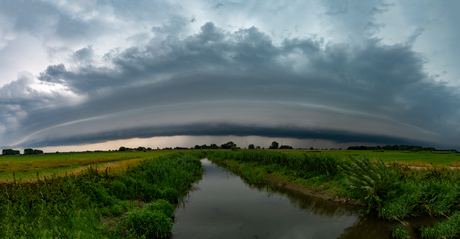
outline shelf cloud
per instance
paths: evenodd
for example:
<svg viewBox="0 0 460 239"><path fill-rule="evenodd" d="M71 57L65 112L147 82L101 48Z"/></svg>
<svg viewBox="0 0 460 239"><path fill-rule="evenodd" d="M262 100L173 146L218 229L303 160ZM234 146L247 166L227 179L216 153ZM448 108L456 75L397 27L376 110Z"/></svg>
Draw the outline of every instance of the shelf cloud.
<svg viewBox="0 0 460 239"><path fill-rule="evenodd" d="M255 136L326 140L337 143L400 144L414 144L444 148L460 148L460 101L459 86L460 72L455 67L459 62L459 48L451 39L459 40L459 31L447 24L435 32L436 20L450 24L459 17L449 12L449 3L441 3L436 13L429 7L417 4L415 8L418 13L429 13L430 25L422 20L403 1L383 5L379 0L360 3L329 1L313 1L309 4L259 1L255 4L231 1L197 1L193 4L168 1L161 3L148 3L143 1L111 2L93 0L64 5L51 1L1 1L0 22L8 22L0 28L0 62L15 54L13 43L26 35L41 43L43 47L31 55L47 55L39 63L48 63L38 70L24 66L14 79L2 79L0 89L0 147L39 147L99 143L111 140L181 135L198 136ZM395 24L395 18L405 19L401 24ZM305 9L306 17L298 8ZM11 10L23 7L24 11Z"/></svg>

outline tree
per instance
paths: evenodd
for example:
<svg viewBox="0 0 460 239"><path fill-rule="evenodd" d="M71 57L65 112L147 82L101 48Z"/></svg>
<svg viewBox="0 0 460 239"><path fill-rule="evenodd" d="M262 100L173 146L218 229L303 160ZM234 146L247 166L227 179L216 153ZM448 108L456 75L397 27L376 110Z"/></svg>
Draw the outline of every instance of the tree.
<svg viewBox="0 0 460 239"><path fill-rule="evenodd" d="M248 147L248 149L254 149L255 148L254 144L249 144Z"/></svg>
<svg viewBox="0 0 460 239"><path fill-rule="evenodd" d="M20 154L19 150L7 149L3 149L2 151L2 155L18 155Z"/></svg>
<svg viewBox="0 0 460 239"><path fill-rule="evenodd" d="M269 147L269 149L278 149L279 145L279 143L275 141L273 141Z"/></svg>
<svg viewBox="0 0 460 239"><path fill-rule="evenodd" d="M233 147L237 147L237 145L231 141L230 141L226 143L221 145L221 148L224 149L231 149Z"/></svg>
<svg viewBox="0 0 460 239"><path fill-rule="evenodd" d="M196 146L195 144L194 149L201 149L201 146L197 145Z"/></svg>
<svg viewBox="0 0 460 239"><path fill-rule="evenodd" d="M218 149L218 146L216 144L212 143L210 146L211 149Z"/></svg>
<svg viewBox="0 0 460 239"><path fill-rule="evenodd" d="M126 151L126 147L122 146L119 148L119 151Z"/></svg>

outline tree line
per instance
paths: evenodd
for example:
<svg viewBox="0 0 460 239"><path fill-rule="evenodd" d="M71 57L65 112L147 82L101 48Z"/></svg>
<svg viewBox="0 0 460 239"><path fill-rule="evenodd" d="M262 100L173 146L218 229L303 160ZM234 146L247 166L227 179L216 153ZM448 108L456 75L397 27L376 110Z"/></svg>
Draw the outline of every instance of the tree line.
<svg viewBox="0 0 460 239"><path fill-rule="evenodd" d="M29 148L25 149L24 150L24 155L30 155L39 154L43 154L43 152L44 151L35 149ZM2 155L20 155L20 151L19 150L9 149L3 149L2 151Z"/></svg>

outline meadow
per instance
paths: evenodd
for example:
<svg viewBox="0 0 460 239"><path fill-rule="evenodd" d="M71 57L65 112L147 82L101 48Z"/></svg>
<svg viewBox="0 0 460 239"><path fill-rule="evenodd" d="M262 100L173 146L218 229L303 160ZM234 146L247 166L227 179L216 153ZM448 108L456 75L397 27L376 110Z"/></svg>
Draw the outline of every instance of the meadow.
<svg viewBox="0 0 460 239"><path fill-rule="evenodd" d="M149 158L154 158L177 151L172 150L170 151L132 151L92 152L60 153L56 153L37 155L19 155L9 156L11 155L0 156L0 182L6 182L14 179L33 180L47 176L49 177L53 175L77 174L84 171L90 166L97 167L101 170L109 170L112 172L116 172L138 164L144 159Z"/></svg>

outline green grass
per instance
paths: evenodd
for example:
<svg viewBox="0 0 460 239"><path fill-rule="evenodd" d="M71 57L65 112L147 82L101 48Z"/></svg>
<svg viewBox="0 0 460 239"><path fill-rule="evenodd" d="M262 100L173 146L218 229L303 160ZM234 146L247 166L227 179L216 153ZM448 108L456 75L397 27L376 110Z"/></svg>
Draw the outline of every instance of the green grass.
<svg viewBox="0 0 460 239"><path fill-rule="evenodd" d="M431 164L440 165L444 165L451 166L452 163L460 163L460 155L455 153L449 152L438 151L428 152L417 152L407 151L391 150L387 150L383 152L375 152L371 150L325 150L321 151L299 150L277 150L283 152L296 154L300 155L304 153L316 152L320 152L322 154L340 157L341 158L348 158L351 156L357 157L358 156L364 155L370 159L382 159L382 161L386 163L398 161L401 163L405 163L415 165L426 166Z"/></svg>
<svg viewBox="0 0 460 239"><path fill-rule="evenodd" d="M460 184L460 170L441 166L440 165L419 169L407 167L387 158L387 162L394 162L388 165L382 160L374 158L370 159L363 155L351 156L344 153L340 156L331 152L320 154L306 154L299 151L289 151L285 153L277 151L264 151L250 150L248 151L229 152L215 151L208 153L208 158L215 162L223 162L229 164L229 169L239 174L247 180L255 183L270 182L274 177L285 183L295 183L322 193L331 193L341 197L346 196L366 205L368 212L372 211L377 213L379 217L388 220L395 220L407 225L404 221L405 218L419 216L443 216L448 220L421 229L422 238L452 238L460 234L460 213ZM398 238L404 238L408 234L398 229L393 235ZM411 153L407 155L432 155L429 153ZM402 152L393 152L394 156ZM445 156L450 154L439 154Z"/></svg>
<svg viewBox="0 0 460 239"><path fill-rule="evenodd" d="M0 238L139 238L166 237L170 235L174 216L172 204L177 204L189 189L191 184L202 176L203 169L198 157L200 152L186 154L180 153L170 154L154 158L145 159L136 166L126 168L121 173L109 174L92 166L88 167L86 171L78 175L70 175L59 177L50 177L28 183L15 181L10 183L0 183Z"/></svg>
<svg viewBox="0 0 460 239"><path fill-rule="evenodd" d="M4 156L0 156L0 182L10 181L14 178L28 180L30 179L35 180L39 177L55 175L64 175L67 173L78 173L84 171L89 165L96 166L104 169L107 168L113 172L121 170L128 166L132 166L147 158L154 158L175 152L177 151L149 151L145 152L95 152L73 153L46 154L42 155L26 155Z"/></svg>

